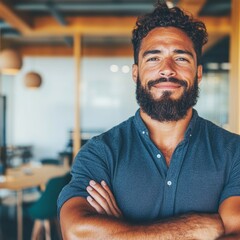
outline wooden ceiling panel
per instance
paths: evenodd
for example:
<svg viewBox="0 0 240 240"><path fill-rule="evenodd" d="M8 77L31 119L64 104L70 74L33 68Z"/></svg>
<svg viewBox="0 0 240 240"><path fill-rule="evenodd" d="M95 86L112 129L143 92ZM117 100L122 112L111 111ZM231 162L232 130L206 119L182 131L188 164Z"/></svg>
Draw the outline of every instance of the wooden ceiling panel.
<svg viewBox="0 0 240 240"><path fill-rule="evenodd" d="M0 0L0 17L3 19L13 27L18 30L22 33L27 33L31 31L31 27L29 23L21 17L19 13L18 13L8 4L4 0Z"/></svg>
<svg viewBox="0 0 240 240"><path fill-rule="evenodd" d="M207 0L179 0L178 5L178 6L186 11L190 12L193 16L198 16L199 13L202 9L205 4L206 4Z"/></svg>
<svg viewBox="0 0 240 240"><path fill-rule="evenodd" d="M21 47L25 45L32 45L33 49L37 42L43 42L45 48L48 41L51 48L59 48L59 43L56 39L62 38L62 42L66 44L66 36L73 37L76 33L84 36L88 35L97 38L108 36L112 36L112 45L114 46L115 39L122 37L130 39L132 30L135 24L136 16L121 16L121 13L110 16L110 10L108 16L86 16L82 12L75 11L74 15L70 16L71 12L69 9L74 4L88 4L89 6L95 2L91 0L87 1L80 0L72 1L68 0L64 1L52 1L50 6L49 1L37 0L17 0L13 1L0 0L0 17L7 23L20 32L20 36L12 32L4 33L2 38L9 36L9 41ZM205 46L204 51L209 49L225 36L230 34L231 29L230 16L216 17L209 16L207 17L203 16L199 17L199 13L208 6L211 1L203 0L173 0L172 2L178 3L178 6L191 13L197 18L205 23L207 27L209 35L209 43ZM106 12L109 7L114 8L114 4L125 4L133 9L134 3L138 11L143 11L149 12L149 8L155 0L128 1L122 0L99 0L97 5L93 5L96 9L100 6L99 3L106 4ZM28 16L28 20L22 16L23 11ZM36 13L33 19L31 17L33 12L32 8L35 8L34 13ZM229 2L229 0L220 0L223 7L223 1ZM23 3L25 7L21 9L20 5L23 7ZM64 6L68 7L64 11ZM61 52L67 52L65 50Z"/></svg>

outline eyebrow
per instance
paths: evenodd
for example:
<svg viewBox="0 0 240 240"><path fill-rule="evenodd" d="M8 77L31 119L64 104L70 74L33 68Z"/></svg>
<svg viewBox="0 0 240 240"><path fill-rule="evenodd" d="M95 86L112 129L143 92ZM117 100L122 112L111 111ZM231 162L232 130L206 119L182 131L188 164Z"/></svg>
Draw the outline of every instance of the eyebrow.
<svg viewBox="0 0 240 240"><path fill-rule="evenodd" d="M157 50L148 50L143 53L143 57L146 57L147 55L160 53L163 51Z"/></svg>
<svg viewBox="0 0 240 240"><path fill-rule="evenodd" d="M186 50L176 49L175 48L174 52L180 54L186 54L192 57L193 59L194 57L194 56L192 52Z"/></svg>
<svg viewBox="0 0 240 240"><path fill-rule="evenodd" d="M180 54L186 54L192 57L193 59L194 57L193 53L190 52L190 51L178 49L176 49L172 52ZM159 50L155 49L156 50L148 50L143 53L143 57L146 57L147 55L154 54L158 54L162 52L163 51Z"/></svg>

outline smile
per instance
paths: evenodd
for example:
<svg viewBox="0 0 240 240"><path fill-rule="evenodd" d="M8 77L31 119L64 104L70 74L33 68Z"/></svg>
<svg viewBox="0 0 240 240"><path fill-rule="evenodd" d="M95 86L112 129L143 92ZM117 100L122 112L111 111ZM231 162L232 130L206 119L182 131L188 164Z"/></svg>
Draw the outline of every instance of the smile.
<svg viewBox="0 0 240 240"><path fill-rule="evenodd" d="M154 88L166 90L172 90L180 88L181 86L180 84L169 82L161 82L163 83L158 83L153 85Z"/></svg>

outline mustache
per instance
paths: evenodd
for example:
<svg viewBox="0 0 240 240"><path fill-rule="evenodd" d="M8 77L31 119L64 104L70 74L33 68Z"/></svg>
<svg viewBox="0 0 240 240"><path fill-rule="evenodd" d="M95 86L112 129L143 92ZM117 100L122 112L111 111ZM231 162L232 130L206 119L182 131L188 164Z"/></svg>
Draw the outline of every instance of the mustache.
<svg viewBox="0 0 240 240"><path fill-rule="evenodd" d="M169 78L161 78L154 80L150 80L147 85L148 85L148 89L152 89L150 88L159 83L165 82L169 82L178 84L184 87L187 87L188 84L187 83L185 80L181 80L176 78L171 77Z"/></svg>

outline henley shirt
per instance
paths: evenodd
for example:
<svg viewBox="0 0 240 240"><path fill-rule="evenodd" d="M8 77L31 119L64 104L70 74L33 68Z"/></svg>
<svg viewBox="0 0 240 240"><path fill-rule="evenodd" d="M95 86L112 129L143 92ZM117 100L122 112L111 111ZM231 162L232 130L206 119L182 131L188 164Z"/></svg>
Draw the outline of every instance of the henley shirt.
<svg viewBox="0 0 240 240"><path fill-rule="evenodd" d="M81 149L77 155L71 170L72 179L68 185L63 188L58 200L58 212L69 198L80 196L85 198L89 195L86 190L90 180L100 181L104 179L113 192L117 203L125 218L130 221L137 222L150 222L168 217L191 212L217 213L220 204L227 198L231 196L240 196L240 136L229 132L198 116L197 111L193 109L193 115L185 134L184 139L178 145L172 155L170 165L167 165L162 153L151 140L146 126L140 116L139 109L135 115L126 121L104 133L89 140Z"/></svg>

